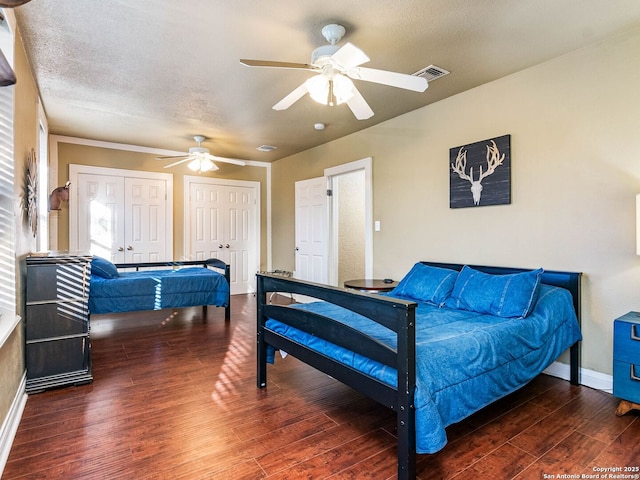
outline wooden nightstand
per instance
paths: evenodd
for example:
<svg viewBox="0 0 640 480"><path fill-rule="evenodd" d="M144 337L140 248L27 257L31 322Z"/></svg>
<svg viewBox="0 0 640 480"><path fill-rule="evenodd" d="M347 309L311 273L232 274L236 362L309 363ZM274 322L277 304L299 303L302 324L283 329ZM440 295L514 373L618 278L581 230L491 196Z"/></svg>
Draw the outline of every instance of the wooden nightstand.
<svg viewBox="0 0 640 480"><path fill-rule="evenodd" d="M616 415L623 415L633 409L640 409L640 312L630 312L614 321L613 371L613 395L622 399L616 411Z"/></svg>

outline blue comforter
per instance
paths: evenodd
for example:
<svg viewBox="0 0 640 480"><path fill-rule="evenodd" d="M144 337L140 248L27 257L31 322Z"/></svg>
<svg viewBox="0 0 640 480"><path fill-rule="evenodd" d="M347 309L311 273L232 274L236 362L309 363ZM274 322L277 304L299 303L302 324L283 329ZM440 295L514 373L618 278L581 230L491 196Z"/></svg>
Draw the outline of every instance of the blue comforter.
<svg viewBox="0 0 640 480"><path fill-rule="evenodd" d="M229 286L224 275L210 269L199 267L162 270L151 270L119 273L119 277L108 279L95 275L91 276L89 300L89 310L92 314L111 313L144 310L157 310L165 308L175 308L205 305L228 306L229 296Z"/></svg>
<svg viewBox="0 0 640 480"><path fill-rule="evenodd" d="M570 293L563 289L542 284L538 300L532 313L524 319L503 318L466 311L441 308L420 302L416 312L416 449L418 453L433 453L443 448L447 441L445 427L462 420L476 411L521 387L540 373L581 337ZM268 319L266 326L293 339L395 387L397 383L397 371L272 319ZM297 306L337 319L395 348L395 333L364 317L327 302L316 302Z"/></svg>

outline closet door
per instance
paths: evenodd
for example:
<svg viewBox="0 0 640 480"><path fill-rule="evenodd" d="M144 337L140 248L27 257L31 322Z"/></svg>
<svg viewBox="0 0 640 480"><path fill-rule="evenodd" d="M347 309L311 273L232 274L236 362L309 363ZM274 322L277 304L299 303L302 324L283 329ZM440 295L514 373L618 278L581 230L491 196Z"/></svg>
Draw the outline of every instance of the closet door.
<svg viewBox="0 0 640 480"><path fill-rule="evenodd" d="M69 208L70 249L89 252L109 259L115 263L166 261L172 260L172 212L170 195L172 175L75 165L70 165L70 176L72 183L71 198Z"/></svg>
<svg viewBox="0 0 640 480"><path fill-rule="evenodd" d="M124 254L125 262L130 263L169 261L166 251L165 239L166 235L166 183L160 180L124 177L124 209L125 213L124 220L124 243L125 247Z"/></svg>
<svg viewBox="0 0 640 480"><path fill-rule="evenodd" d="M252 261L254 254L256 232L253 231L253 218L256 210L255 199L255 189L246 187L233 187L229 186L223 188L224 201L223 206L224 214L222 218L225 224L223 230L227 240L224 245L225 257L229 259L224 261L231 264L232 284L237 286L233 288L239 293L245 293L254 290L253 286L256 270L253 266Z"/></svg>
<svg viewBox="0 0 640 480"><path fill-rule="evenodd" d="M125 261L124 245L125 241L124 232L124 184L122 176L114 176L87 174L78 174L77 227L77 249L72 246L72 250L86 251L111 260L115 263L121 263Z"/></svg>
<svg viewBox="0 0 640 480"><path fill-rule="evenodd" d="M235 294L253 292L253 278L256 271L256 237L258 233L255 228L257 211L256 200L256 187L219 184L193 181L188 183L189 199L186 205L186 215L189 219L188 254L191 259L201 260L209 258L219 258L231 266L231 293Z"/></svg>

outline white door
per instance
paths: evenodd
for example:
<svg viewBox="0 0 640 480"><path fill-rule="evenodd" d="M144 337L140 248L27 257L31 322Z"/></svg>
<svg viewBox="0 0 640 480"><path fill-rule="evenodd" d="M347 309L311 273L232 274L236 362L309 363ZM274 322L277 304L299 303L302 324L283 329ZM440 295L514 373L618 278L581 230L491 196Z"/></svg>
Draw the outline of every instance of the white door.
<svg viewBox="0 0 640 480"><path fill-rule="evenodd" d="M300 279L324 284L328 283L328 252L327 181L324 176L312 179L295 182L295 277Z"/></svg>
<svg viewBox="0 0 640 480"><path fill-rule="evenodd" d="M172 260L172 211L170 194L172 177L168 174L160 174L75 165L70 165L70 171L72 203L70 201L70 249L75 250L87 251L111 260L115 263L166 261Z"/></svg>
<svg viewBox="0 0 640 480"><path fill-rule="evenodd" d="M189 258L201 260L209 258L218 258L230 265L231 294L249 293L255 290L254 283L256 268L257 231L256 227L257 211L257 188L253 186L233 185L196 181L188 181L189 199L185 215L189 217L188 246Z"/></svg>
<svg viewBox="0 0 640 480"><path fill-rule="evenodd" d="M77 220L78 250L91 252L93 254L109 259L115 263L125 263L124 240L124 183L122 177L101 175L79 174L77 178Z"/></svg>
<svg viewBox="0 0 640 480"><path fill-rule="evenodd" d="M165 239L166 235L166 183L162 180L140 178L124 177L124 208L125 214L124 218L125 224L124 229L125 263L156 262L168 260L167 256Z"/></svg>

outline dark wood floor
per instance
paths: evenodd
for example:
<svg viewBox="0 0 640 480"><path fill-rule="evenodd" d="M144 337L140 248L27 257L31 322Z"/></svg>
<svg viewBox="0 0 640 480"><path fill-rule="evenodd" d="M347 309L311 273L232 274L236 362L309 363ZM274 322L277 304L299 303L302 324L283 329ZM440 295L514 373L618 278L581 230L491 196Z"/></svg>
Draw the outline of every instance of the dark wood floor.
<svg viewBox="0 0 640 480"><path fill-rule="evenodd" d="M251 296L232 297L232 321L225 325L222 309L210 308L206 324L199 308L92 318L93 384L30 395L2 478L75 479L323 479L396 478L394 414L291 357L277 360L275 367L270 367L268 389L258 390L255 384L255 299ZM439 454L418 456L418 470L420 479L538 479L565 474L594 474L594 467L632 467L640 464L640 420L636 411L619 418L614 415L617 402L611 395L542 375L523 389L448 429L449 443Z"/></svg>

